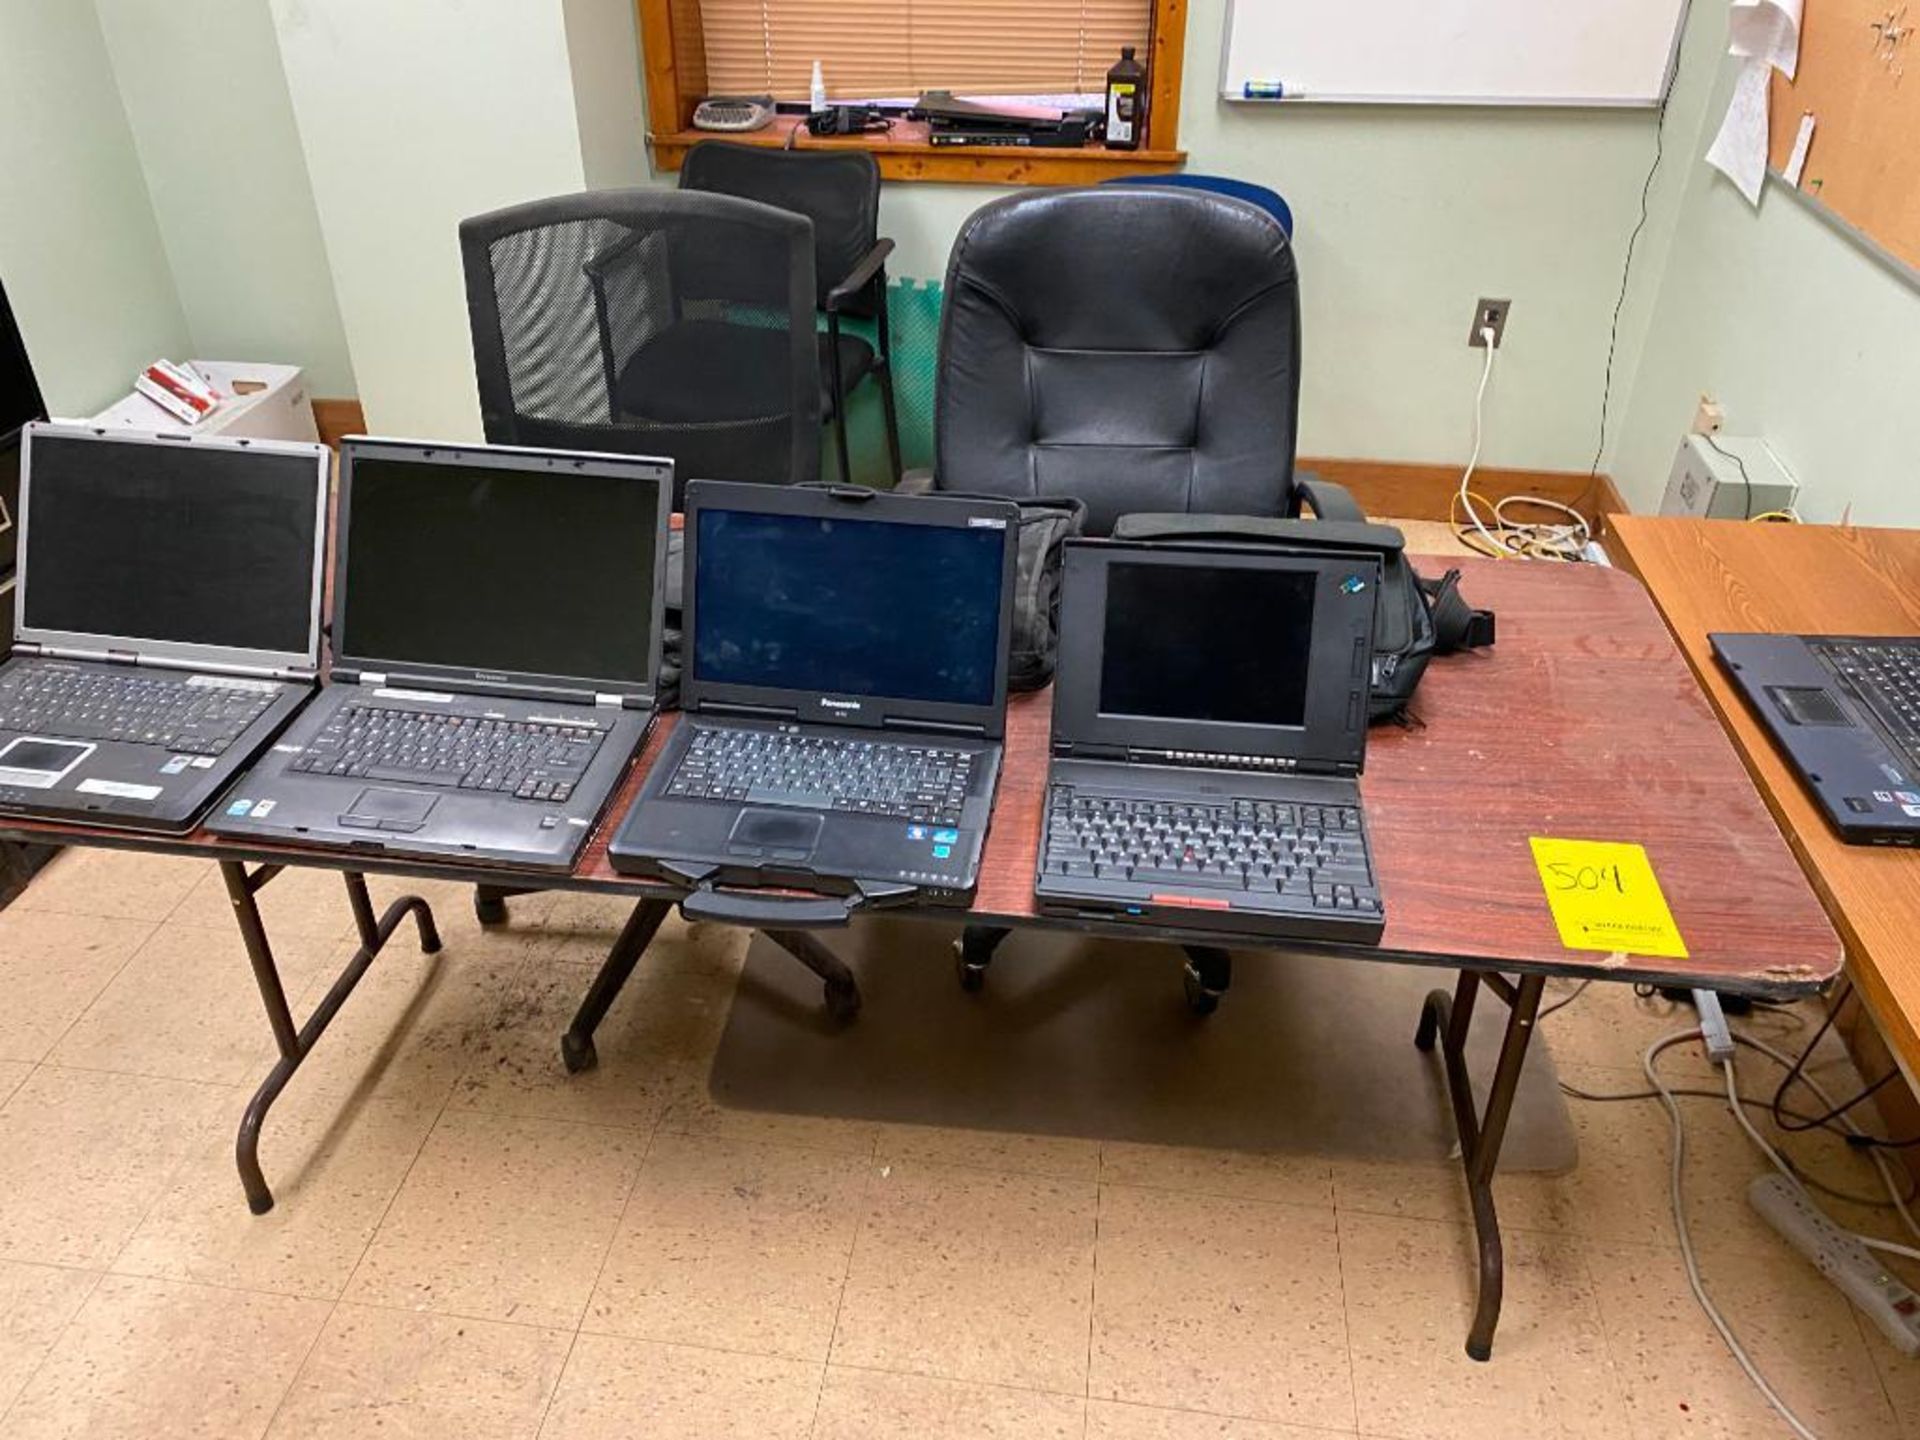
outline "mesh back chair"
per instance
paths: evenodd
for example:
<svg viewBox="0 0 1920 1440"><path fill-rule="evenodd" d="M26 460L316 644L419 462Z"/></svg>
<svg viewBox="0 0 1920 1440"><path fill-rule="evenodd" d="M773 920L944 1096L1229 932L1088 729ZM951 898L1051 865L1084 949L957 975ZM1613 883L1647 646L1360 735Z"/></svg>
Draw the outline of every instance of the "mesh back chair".
<svg viewBox="0 0 1920 1440"><path fill-rule="evenodd" d="M737 196L806 215L813 222L816 302L829 327L820 342L824 413L833 420L840 478L851 479L844 400L868 375L873 376L881 391L892 478L899 480L901 455L892 378L884 264L894 243L877 235L880 176L874 157L862 151L793 151L710 140L691 147L680 171L680 189ZM878 347L841 330L843 315L873 320Z"/></svg>
<svg viewBox="0 0 1920 1440"><path fill-rule="evenodd" d="M1008 496L1073 495L1088 504L1088 532L1103 536L1126 513L1182 511L1280 516L1298 515L1303 497L1322 518L1363 518L1344 490L1297 477L1294 468L1300 369L1299 281L1287 235L1272 214L1242 200L1194 189L1097 187L1032 192L989 203L965 222L948 265L935 436L937 488Z"/></svg>
<svg viewBox="0 0 1920 1440"><path fill-rule="evenodd" d="M786 210L727 196L635 189L600 191L539 201L465 220L459 230L481 407L488 442L670 456L676 463L676 509L687 478L705 477L794 484L818 479L821 401L815 319L814 249L810 221Z"/></svg>

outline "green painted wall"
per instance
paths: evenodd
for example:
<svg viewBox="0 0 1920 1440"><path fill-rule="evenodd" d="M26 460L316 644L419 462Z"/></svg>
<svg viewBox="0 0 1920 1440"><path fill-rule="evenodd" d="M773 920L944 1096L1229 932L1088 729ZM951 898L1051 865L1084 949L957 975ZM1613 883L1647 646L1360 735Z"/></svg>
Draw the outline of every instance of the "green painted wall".
<svg viewBox="0 0 1920 1440"><path fill-rule="evenodd" d="M271 20L264 0L95 0L171 269L197 353L208 358L298 363L307 369L313 395L354 395L354 377Z"/></svg>
<svg viewBox="0 0 1920 1440"><path fill-rule="evenodd" d="M50 408L57 414L85 416L126 394L138 369L160 354L186 359L190 337L93 6L73 0L0 0L0 224L0 267Z"/></svg>
<svg viewBox="0 0 1920 1440"><path fill-rule="evenodd" d="M1711 393L1725 408L1727 434L1762 435L1802 482L1801 512L1811 520L1833 521L1848 511L1862 524L1912 525L1920 518L1920 279L1869 255L1781 185L1769 184L1757 214L1718 173L1700 163L1735 75L1730 63L1720 76L1703 126L1682 140L1688 183L1614 462L1615 477L1629 502L1646 510L1655 506L1700 393ZM1713 28L1713 48L1724 53L1724 7L1704 6Z"/></svg>

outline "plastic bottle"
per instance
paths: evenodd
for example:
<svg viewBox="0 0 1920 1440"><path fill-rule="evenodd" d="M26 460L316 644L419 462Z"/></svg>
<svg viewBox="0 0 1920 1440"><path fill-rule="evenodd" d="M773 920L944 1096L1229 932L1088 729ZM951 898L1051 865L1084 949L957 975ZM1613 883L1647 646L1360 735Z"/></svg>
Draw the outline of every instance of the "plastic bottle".
<svg viewBox="0 0 1920 1440"><path fill-rule="evenodd" d="M810 89L810 110L815 113L825 111L828 107L828 96L821 61L815 60L812 65Z"/></svg>
<svg viewBox="0 0 1920 1440"><path fill-rule="evenodd" d="M1122 47L1121 58L1107 73L1107 114L1105 143L1108 149L1134 150L1139 148L1145 126L1148 97L1146 67L1135 59L1135 46Z"/></svg>

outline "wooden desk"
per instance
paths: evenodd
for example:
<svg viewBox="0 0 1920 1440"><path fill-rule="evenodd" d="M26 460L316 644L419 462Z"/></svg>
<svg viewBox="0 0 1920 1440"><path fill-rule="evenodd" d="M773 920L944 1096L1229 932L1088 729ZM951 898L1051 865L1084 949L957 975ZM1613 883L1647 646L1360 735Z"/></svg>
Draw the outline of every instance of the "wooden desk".
<svg viewBox="0 0 1920 1440"><path fill-rule="evenodd" d="M1423 1010L1414 1043L1442 1051L1480 1243L1480 1298L1467 1350L1487 1359L1500 1304L1503 1262L1491 1181L1547 975L1699 986L1782 998L1808 993L1838 973L1842 948L1645 592L1632 577L1609 569L1470 559L1459 563L1470 599L1499 613L1500 640L1491 651L1436 662L1418 692L1416 725L1375 731L1362 788L1388 919L1382 945L1341 951L1355 959L1443 966L1460 972L1453 993L1435 989ZM678 893L615 873L605 849L666 741L672 717L657 726L571 875L550 877L361 852L236 843L198 832L175 839L14 820L0 834L18 838L163 851L220 862L281 1054L244 1116L237 1156L250 1204L258 1213L273 1204L256 1156L263 1116L395 929L412 913L427 949L438 948L425 903L406 896L375 917L363 871L469 880L498 894L534 886L632 894L637 905L562 1041L564 1063L576 1071L594 1063L592 1035ZM1638 842L1646 847L1691 955L1681 962L1568 951L1560 947L1530 855L1531 835ZM1248 936L1039 917L1031 901L1048 759L1049 696L1033 693L1012 702L1001 783L975 904L968 910L928 907L911 913L999 926L1055 925L1248 948ZM254 893L289 863L343 870L362 945L306 1025L295 1030ZM1482 990L1507 1008L1505 1038L1483 1109L1465 1067L1465 1041ZM767 931L822 975L842 1014L858 1007L851 976L825 946L799 931Z"/></svg>
<svg viewBox="0 0 1920 1440"><path fill-rule="evenodd" d="M1618 558L1642 577L1846 945L1856 983L1887 1041L1910 1077L1920 1073L1920 852L1842 844L1712 657L1706 635L1715 631L1798 633L1920 635L1920 532L1820 526L1767 525L1622 516L1612 519Z"/></svg>

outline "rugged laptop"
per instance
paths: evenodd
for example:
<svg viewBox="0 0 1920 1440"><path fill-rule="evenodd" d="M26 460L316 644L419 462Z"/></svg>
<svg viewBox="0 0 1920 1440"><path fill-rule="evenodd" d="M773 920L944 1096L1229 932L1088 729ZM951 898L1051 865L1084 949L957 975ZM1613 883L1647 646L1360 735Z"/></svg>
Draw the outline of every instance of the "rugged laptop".
<svg viewBox="0 0 1920 1440"><path fill-rule="evenodd" d="M264 761L232 788L212 820L217 833L556 870L568 869L652 722L659 665L672 465L638 457L351 438L343 444L333 590L333 665L326 689Z"/></svg>
<svg viewBox="0 0 1920 1440"><path fill-rule="evenodd" d="M114 431L36 423L23 436L19 595L12 659L0 668L0 813L157 831L184 831L311 694L319 657L321 580L330 456L320 445Z"/></svg>
<svg viewBox="0 0 1920 1440"><path fill-rule="evenodd" d="M843 910L914 897L964 904L975 886L1001 759L1018 524L1016 509L1002 501L884 494L855 487L773 487L696 481L688 490L683 716L609 850L615 867L626 873L668 878L703 889L699 913L720 917L727 901L713 886L795 885L837 896Z"/></svg>
<svg viewBox="0 0 1920 1440"><path fill-rule="evenodd" d="M1035 892L1044 912L1248 932L1269 939L1375 943L1383 929L1382 901L1368 846L1357 777L1363 763L1378 564L1372 559L1244 548L1075 541L1065 547L1048 791Z"/></svg>
<svg viewBox="0 0 1920 1440"><path fill-rule="evenodd" d="M1713 653L1846 843L1912 846L1920 843L1920 638L1710 634Z"/></svg>

